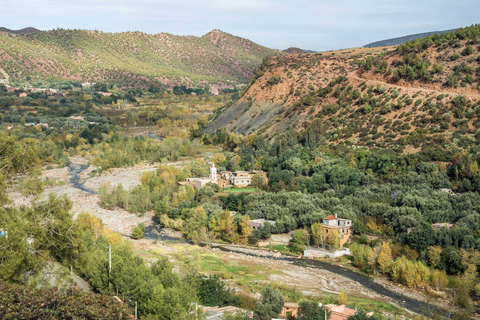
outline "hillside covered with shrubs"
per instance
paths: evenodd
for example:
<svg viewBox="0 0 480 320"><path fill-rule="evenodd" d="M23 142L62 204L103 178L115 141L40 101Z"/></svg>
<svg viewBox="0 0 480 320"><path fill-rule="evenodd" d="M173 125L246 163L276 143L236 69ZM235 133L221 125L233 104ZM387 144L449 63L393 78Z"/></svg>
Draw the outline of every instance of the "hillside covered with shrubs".
<svg viewBox="0 0 480 320"><path fill-rule="evenodd" d="M259 133L271 141L290 126L297 132L303 132L307 137L315 135L329 143L373 147L386 147L400 152L411 153L432 149L441 150L467 149L478 145L480 122L480 60L479 25L473 26L409 42L396 48L386 49L355 49L329 53L305 54L271 57L257 70L251 82L240 99L218 110L205 132L210 133L221 127L244 134Z"/></svg>

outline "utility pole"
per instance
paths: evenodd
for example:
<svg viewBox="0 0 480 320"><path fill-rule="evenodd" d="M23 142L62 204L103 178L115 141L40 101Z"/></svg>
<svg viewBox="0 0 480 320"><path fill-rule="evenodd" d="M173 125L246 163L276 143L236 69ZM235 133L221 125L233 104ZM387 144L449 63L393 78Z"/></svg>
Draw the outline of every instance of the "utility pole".
<svg viewBox="0 0 480 320"><path fill-rule="evenodd" d="M109 280L109 289L111 285L110 281L111 269L112 269L111 262L111 246L107 246L105 247L109 249L108 253L105 253L109 255L109 258L104 261L109 261L109 272L108 276Z"/></svg>
<svg viewBox="0 0 480 320"><path fill-rule="evenodd" d="M137 301L135 301L135 318L133 319L137 320ZM129 302L132 302L132 300L129 300Z"/></svg>

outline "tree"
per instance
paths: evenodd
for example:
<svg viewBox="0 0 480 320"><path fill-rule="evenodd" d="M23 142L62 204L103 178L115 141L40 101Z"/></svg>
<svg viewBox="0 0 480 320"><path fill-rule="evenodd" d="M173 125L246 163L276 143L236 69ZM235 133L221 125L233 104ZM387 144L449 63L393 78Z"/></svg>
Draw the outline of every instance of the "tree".
<svg viewBox="0 0 480 320"><path fill-rule="evenodd" d="M184 236L188 239L190 239L197 243L205 241L209 239L209 235L207 225L208 227L208 218L206 213L203 207L198 207L195 209L190 209L189 216L186 220L184 230Z"/></svg>
<svg viewBox="0 0 480 320"><path fill-rule="evenodd" d="M282 310L285 301L280 291L269 286L265 286L262 290L261 294L262 298L257 304L254 311L254 315L256 319L263 320L269 320L278 316Z"/></svg>
<svg viewBox="0 0 480 320"><path fill-rule="evenodd" d="M135 239L140 239L144 237L145 227L143 223L140 223L132 229L132 238Z"/></svg>
<svg viewBox="0 0 480 320"><path fill-rule="evenodd" d="M226 161L225 155L222 153L215 153L212 158L212 162L217 166L225 161Z"/></svg>
<svg viewBox="0 0 480 320"><path fill-rule="evenodd" d="M308 240L309 236L307 231L303 229L299 229L301 230L295 230L292 235L292 239L290 241L294 251L303 253L308 243Z"/></svg>
<svg viewBox="0 0 480 320"><path fill-rule="evenodd" d="M330 311L326 310L323 306L321 308L317 302L309 302L303 301L299 303L299 308L297 314L297 319L302 320L324 320L326 314L328 320L329 317L330 319Z"/></svg>
<svg viewBox="0 0 480 320"><path fill-rule="evenodd" d="M328 244L330 248L334 249L334 250L339 248L340 246L340 235L338 231L336 230L330 230L328 234L327 235L327 244Z"/></svg>
<svg viewBox="0 0 480 320"><path fill-rule="evenodd" d="M420 253L427 249L427 247L434 244L433 236L434 232L433 228L429 225L425 225L416 228L409 233L406 238L406 243L412 248Z"/></svg>
<svg viewBox="0 0 480 320"><path fill-rule="evenodd" d="M428 257L428 261L431 266L435 268L439 265L442 251L442 248L439 246L430 246L428 249L427 253Z"/></svg>
<svg viewBox="0 0 480 320"><path fill-rule="evenodd" d="M0 316L8 318L23 319L50 319L58 317L67 320L79 319L92 320L105 320L116 319L114 320L130 319L130 313L125 306L115 301L109 296L85 292L77 288L62 288L56 287L35 289L13 284L8 284L4 282L0 281L0 310Z"/></svg>
<svg viewBox="0 0 480 320"><path fill-rule="evenodd" d="M339 294L337 299L337 303L340 305L345 305L348 301L348 297L346 293L342 290L339 292Z"/></svg>
<svg viewBox="0 0 480 320"><path fill-rule="evenodd" d="M156 216L160 219L161 216L163 215L167 215L168 213L168 206L166 202L161 200L158 200L155 204L154 211Z"/></svg>
<svg viewBox="0 0 480 320"><path fill-rule="evenodd" d="M0 260L0 279L18 282L24 281L26 273L35 275L49 259L54 258L68 262L74 256L78 249L79 232L70 213L71 203L66 197L57 197L51 193L48 201L37 203L30 207L15 208L11 207L0 207L0 224L8 233L8 238L0 236L0 245L2 256Z"/></svg>
<svg viewBox="0 0 480 320"><path fill-rule="evenodd" d="M199 276L200 286L199 284L198 295L202 305L207 306L218 306L220 307L232 305L235 306L240 306L240 300L239 296L233 295L233 291L227 288L224 282L216 275L211 275L207 277L203 276Z"/></svg>
<svg viewBox="0 0 480 320"><path fill-rule="evenodd" d="M445 271L441 270L435 269L432 274L431 285L437 289L435 290L444 290L448 285L449 281Z"/></svg>
<svg viewBox="0 0 480 320"><path fill-rule="evenodd" d="M383 242L377 261L380 273L384 273L384 274L388 272L391 265L392 257L391 250L390 246L388 242Z"/></svg>
<svg viewBox="0 0 480 320"><path fill-rule="evenodd" d="M311 226L312 240L313 244L317 246L322 246L324 249L325 247L325 230L322 225L321 223L316 223Z"/></svg>
<svg viewBox="0 0 480 320"><path fill-rule="evenodd" d="M247 216L242 216L239 223L239 231L241 237L242 243L247 243L251 233L252 233L253 229L249 222L250 222L250 218L247 214Z"/></svg>
<svg viewBox="0 0 480 320"><path fill-rule="evenodd" d="M236 242L238 239L238 235L236 232L237 228L234 222L234 217L230 216L230 214L228 210L217 211L216 215L212 219L210 223L210 228L215 235L225 241L232 243Z"/></svg>
<svg viewBox="0 0 480 320"><path fill-rule="evenodd" d="M259 173L254 175L251 180L250 186L256 188L264 190L266 189L267 185L265 177L263 174Z"/></svg>
<svg viewBox="0 0 480 320"><path fill-rule="evenodd" d="M296 157L294 157L287 160L286 160L284 164L286 168L292 170L297 175L299 175L303 170L305 166L303 162L300 158Z"/></svg>

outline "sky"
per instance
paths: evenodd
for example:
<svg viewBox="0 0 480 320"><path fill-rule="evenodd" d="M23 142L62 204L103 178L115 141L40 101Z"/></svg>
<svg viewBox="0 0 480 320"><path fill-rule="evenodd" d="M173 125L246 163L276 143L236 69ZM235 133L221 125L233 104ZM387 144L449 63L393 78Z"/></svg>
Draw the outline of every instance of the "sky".
<svg viewBox="0 0 480 320"><path fill-rule="evenodd" d="M311 0L180 0L174 1L158 0L0 0L0 25L12 29L18 29L29 26L44 30L59 28L100 30L105 32L140 31L152 34L164 32L180 35L202 36L215 28L253 41L261 45L276 49L284 49L292 47L318 51L324 51L362 46L371 42L417 33L445 30L480 23L480 0L339 0L335 1Z"/></svg>

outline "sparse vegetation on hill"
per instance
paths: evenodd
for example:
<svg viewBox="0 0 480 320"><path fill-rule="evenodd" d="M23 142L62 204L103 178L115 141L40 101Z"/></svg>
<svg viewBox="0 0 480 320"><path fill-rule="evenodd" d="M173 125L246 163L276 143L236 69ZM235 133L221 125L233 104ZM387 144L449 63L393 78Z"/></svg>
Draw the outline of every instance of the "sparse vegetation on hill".
<svg viewBox="0 0 480 320"><path fill-rule="evenodd" d="M151 35L139 32L105 33L97 31L57 29L45 32L37 32L19 36L10 33L0 34L0 65L14 82L36 79L62 79L95 82L101 81L115 84L121 87L142 87L147 88L152 85L160 87L171 88L175 85L198 86L203 87L207 83L223 86L231 86L246 82L250 79L253 69L260 64L263 58L276 53L276 51L258 45L248 40L215 30L201 37L187 36L177 36L165 33Z"/></svg>

